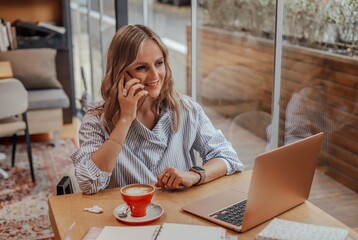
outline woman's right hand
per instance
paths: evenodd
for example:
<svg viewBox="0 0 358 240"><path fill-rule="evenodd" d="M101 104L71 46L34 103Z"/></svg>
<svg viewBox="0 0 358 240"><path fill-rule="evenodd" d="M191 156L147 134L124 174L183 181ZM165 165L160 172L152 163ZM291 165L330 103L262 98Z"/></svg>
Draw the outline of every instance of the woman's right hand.
<svg viewBox="0 0 358 240"><path fill-rule="evenodd" d="M120 114L120 118L132 121L136 118L138 109L138 103L140 99L148 94L148 91L144 90L143 91L144 86L139 79L126 77L124 74L118 83L118 99L120 106L121 111ZM127 80L125 79L128 78Z"/></svg>

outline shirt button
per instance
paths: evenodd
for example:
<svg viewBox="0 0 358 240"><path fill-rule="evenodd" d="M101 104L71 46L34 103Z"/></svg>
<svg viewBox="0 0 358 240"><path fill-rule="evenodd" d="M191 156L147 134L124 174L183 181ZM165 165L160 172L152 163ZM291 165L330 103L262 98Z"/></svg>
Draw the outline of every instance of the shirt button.
<svg viewBox="0 0 358 240"><path fill-rule="evenodd" d="M96 174L96 177L99 177L100 175L101 174Z"/></svg>

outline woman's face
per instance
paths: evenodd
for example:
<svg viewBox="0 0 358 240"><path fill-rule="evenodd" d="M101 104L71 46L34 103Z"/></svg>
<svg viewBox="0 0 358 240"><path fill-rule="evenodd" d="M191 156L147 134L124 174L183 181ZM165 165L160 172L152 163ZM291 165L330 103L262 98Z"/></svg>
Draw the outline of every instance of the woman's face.
<svg viewBox="0 0 358 240"><path fill-rule="evenodd" d="M148 91L148 96L154 98L158 97L160 93L166 73L164 58L162 51L154 40L148 40L143 46L139 52L134 64L129 67L128 71L132 77L141 80L141 83L145 86L144 89Z"/></svg>

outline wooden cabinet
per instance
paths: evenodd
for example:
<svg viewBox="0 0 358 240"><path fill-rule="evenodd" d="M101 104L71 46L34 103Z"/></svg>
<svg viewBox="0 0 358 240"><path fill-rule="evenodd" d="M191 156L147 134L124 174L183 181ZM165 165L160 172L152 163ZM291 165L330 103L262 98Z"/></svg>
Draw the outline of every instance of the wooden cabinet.
<svg viewBox="0 0 358 240"><path fill-rule="evenodd" d="M71 26L70 4L70 0L16 0L18 1L10 0L0 0L0 18L4 19L13 23L18 20L35 23L40 21L53 22L58 26L62 26L66 28L66 32L63 37L62 44L54 46L53 44L48 44L44 41L39 44L37 43L21 45L20 48L32 48L45 47L43 48L51 47L57 49L56 65L57 69L57 76L70 100L70 107L63 110L64 112L63 117L64 123L71 123L76 111L75 102L74 84L73 61Z"/></svg>

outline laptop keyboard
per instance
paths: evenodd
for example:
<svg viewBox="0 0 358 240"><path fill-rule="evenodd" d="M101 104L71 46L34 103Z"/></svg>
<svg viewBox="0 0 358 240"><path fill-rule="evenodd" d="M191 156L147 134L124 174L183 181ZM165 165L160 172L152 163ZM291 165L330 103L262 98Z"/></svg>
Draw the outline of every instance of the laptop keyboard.
<svg viewBox="0 0 358 240"><path fill-rule="evenodd" d="M230 206L226 208L214 213L210 215L209 216L223 221L234 225L241 226L246 206L246 204L247 200L245 200Z"/></svg>

